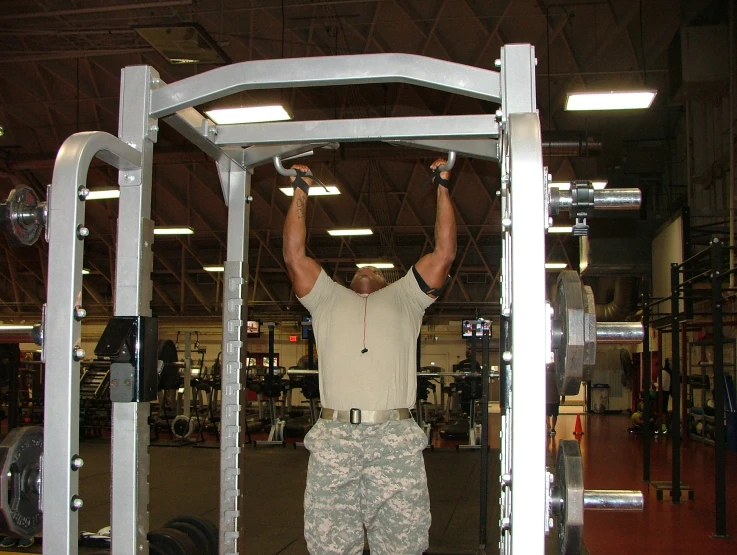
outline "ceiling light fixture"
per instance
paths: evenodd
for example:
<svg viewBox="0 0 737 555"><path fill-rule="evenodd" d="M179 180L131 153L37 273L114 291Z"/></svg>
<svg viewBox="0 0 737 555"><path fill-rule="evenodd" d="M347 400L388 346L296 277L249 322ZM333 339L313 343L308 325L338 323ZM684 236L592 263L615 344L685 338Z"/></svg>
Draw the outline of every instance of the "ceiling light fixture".
<svg viewBox="0 0 737 555"><path fill-rule="evenodd" d="M88 275L90 274L90 270L85 268L82 269L82 274L84 275Z"/></svg>
<svg viewBox="0 0 737 555"><path fill-rule="evenodd" d="M558 262L555 262L551 263L545 263L545 268L548 269L564 269L568 267L567 263Z"/></svg>
<svg viewBox="0 0 737 555"><path fill-rule="evenodd" d="M357 268L362 268L367 266L371 266L380 269L390 269L394 268L394 264L385 262L369 262L367 263L356 263Z"/></svg>
<svg viewBox="0 0 737 555"><path fill-rule="evenodd" d="M212 266L204 266L203 269L204 270L208 272L216 273L220 272L224 272L224 266L214 265Z"/></svg>
<svg viewBox="0 0 737 555"><path fill-rule="evenodd" d="M163 226L159 227L154 227L154 235L190 235L194 234L193 228L188 226L184 227L180 226Z"/></svg>
<svg viewBox="0 0 737 555"><path fill-rule="evenodd" d="M368 228L357 228L353 229L333 229L327 230L328 234L332 236L351 236L368 235L372 235L373 231Z"/></svg>
<svg viewBox="0 0 737 555"><path fill-rule="evenodd" d="M550 182L548 186L556 188L560 190L570 190L571 186L571 182ZM608 181L606 180L592 180L592 185L595 190L600 190L606 188Z"/></svg>
<svg viewBox="0 0 737 555"><path fill-rule="evenodd" d="M32 325L15 325L10 324L6 325L0 325L0 329L2 330L11 331L20 331L33 330L34 326Z"/></svg>
<svg viewBox="0 0 737 555"><path fill-rule="evenodd" d="M641 109L645 109L650 107L657 93L655 90L642 90L638 91L610 91L583 93L568 93L565 110L570 111L618 110Z"/></svg>
<svg viewBox="0 0 737 555"><path fill-rule="evenodd" d="M341 193L337 186L333 185L326 185L325 187L319 186L313 186L309 188L308 196L319 196L340 195ZM294 195L294 191L292 187L284 187L279 190L287 196L291 197Z"/></svg>
<svg viewBox="0 0 737 555"><path fill-rule="evenodd" d="M189 64L227 64L232 61L215 39L199 24L191 22L176 24L170 24L162 26L148 26L134 27L135 31L170 63L174 65Z"/></svg>
<svg viewBox="0 0 737 555"><path fill-rule="evenodd" d="M572 227L570 226L552 226L547 229L548 233L571 233L572 231Z"/></svg>
<svg viewBox="0 0 737 555"><path fill-rule="evenodd" d="M120 189L101 189L97 190L90 190L85 200L95 200L112 199L116 199L120 197Z"/></svg>
<svg viewBox="0 0 737 555"><path fill-rule="evenodd" d="M290 120L293 118L282 105L269 105L265 106L259 106L235 108L215 109L206 111L206 115L214 122L219 125L243 124Z"/></svg>

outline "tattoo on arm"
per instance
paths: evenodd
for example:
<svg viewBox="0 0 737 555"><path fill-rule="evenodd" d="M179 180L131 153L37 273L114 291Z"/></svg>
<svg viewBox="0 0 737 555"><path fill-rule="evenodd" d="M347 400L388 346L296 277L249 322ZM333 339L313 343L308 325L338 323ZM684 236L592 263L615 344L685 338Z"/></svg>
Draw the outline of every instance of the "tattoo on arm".
<svg viewBox="0 0 737 555"><path fill-rule="evenodd" d="M298 198L297 200L296 198L296 203L297 215L299 219L304 219L305 217L305 199L303 198Z"/></svg>

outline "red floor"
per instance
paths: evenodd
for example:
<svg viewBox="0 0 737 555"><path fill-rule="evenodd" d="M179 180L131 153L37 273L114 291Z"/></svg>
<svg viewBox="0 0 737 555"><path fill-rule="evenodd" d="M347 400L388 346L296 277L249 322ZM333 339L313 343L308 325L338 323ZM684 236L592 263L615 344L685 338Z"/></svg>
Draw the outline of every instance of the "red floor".
<svg viewBox="0 0 737 555"><path fill-rule="evenodd" d="M628 416L616 414L590 414L582 416L584 434L580 441L584 462L584 481L586 489L640 489L645 495L645 508L643 512L622 513L589 511L585 512L584 542L591 555L617 555L635 553L648 554L737 554L737 453L727 452L726 463L727 489L727 531L732 537L728 539L715 539L710 536L716 532L714 450L712 446L690 441L682 448L681 462L682 482L694 490L695 499L689 502L684 494L680 505L671 504L668 492L664 493L663 500L657 500L655 490L643 481L643 439L627 432L630 422ZM651 441L651 480L671 481L672 442L667 436ZM559 439L572 439L576 415L561 415L557 427L557 434L549 446L554 455Z"/></svg>

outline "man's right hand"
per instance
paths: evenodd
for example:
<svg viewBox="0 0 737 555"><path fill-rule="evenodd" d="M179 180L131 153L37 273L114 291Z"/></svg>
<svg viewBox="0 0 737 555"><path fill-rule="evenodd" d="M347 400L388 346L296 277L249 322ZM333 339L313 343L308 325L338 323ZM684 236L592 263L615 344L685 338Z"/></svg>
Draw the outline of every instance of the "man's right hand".
<svg viewBox="0 0 737 555"><path fill-rule="evenodd" d="M447 164L447 160L440 158L437 159L431 164L430 169L434 171L441 165ZM450 171L443 171L439 173L439 177L444 180L450 180Z"/></svg>

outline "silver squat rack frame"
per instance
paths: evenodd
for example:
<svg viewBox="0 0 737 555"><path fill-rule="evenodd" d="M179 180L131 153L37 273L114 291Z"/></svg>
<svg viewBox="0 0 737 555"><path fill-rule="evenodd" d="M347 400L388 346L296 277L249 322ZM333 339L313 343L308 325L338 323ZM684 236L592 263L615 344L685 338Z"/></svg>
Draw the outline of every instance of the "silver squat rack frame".
<svg viewBox="0 0 737 555"><path fill-rule="evenodd" d="M43 464L44 553L77 555L79 494L78 466L72 463L79 451L79 372L81 321L83 236L77 230L84 225L86 180L90 162L96 157L118 168L121 192L118 229L115 316L151 315L153 223L151 219L152 157L161 118L215 160L229 216L223 299L223 354L219 534L219 554L232 555L248 551L247 539L241 536L242 487L240 482L244 430L241 397L244 386L245 335L250 188L252 169L277 157L289 158L336 141L385 141L500 162L502 174L503 243L502 312L509 316L514 305L512 336L512 402L504 418L502 433L503 484L500 552L515 555L543 554L546 529L547 482L543 420L545 373L549 344L544 272L547 193L543 174L540 126L535 104L534 49L529 45L503 46L497 72L414 55L382 54L243 62L219 68L170 84L163 83L154 69L145 65L122 69L119 138L103 132L76 133L66 140L59 151L54 169L48 223L50 241L43 357L46 364L45 442ZM385 118L218 126L194 109L200 104L248 89L369 84L389 82L407 83L484 100L502 105L496 115ZM149 403L114 403L112 422L112 530L114 555L148 555Z"/></svg>

